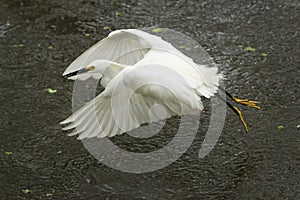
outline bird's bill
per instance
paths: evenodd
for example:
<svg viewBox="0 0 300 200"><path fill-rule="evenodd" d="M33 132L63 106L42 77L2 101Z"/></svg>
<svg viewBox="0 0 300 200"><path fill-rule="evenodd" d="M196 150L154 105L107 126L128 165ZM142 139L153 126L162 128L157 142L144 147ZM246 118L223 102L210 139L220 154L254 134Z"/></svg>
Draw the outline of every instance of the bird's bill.
<svg viewBox="0 0 300 200"><path fill-rule="evenodd" d="M93 66L88 66L84 68L70 73L63 76L67 78L68 78L78 75L83 74L87 72L95 69L95 67Z"/></svg>

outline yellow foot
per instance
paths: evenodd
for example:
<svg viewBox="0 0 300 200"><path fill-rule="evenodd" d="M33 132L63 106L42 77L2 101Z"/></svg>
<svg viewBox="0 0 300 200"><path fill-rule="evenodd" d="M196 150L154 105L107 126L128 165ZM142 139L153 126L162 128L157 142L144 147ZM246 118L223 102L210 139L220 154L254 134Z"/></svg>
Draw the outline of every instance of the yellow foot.
<svg viewBox="0 0 300 200"><path fill-rule="evenodd" d="M232 106L234 110L235 110L239 117L245 129L246 133L248 133L248 127L243 117L241 112L236 106Z"/></svg>
<svg viewBox="0 0 300 200"><path fill-rule="evenodd" d="M248 106L254 108L260 109L260 108L257 104L260 102L253 101L246 99L239 99L233 96L232 98L236 103Z"/></svg>

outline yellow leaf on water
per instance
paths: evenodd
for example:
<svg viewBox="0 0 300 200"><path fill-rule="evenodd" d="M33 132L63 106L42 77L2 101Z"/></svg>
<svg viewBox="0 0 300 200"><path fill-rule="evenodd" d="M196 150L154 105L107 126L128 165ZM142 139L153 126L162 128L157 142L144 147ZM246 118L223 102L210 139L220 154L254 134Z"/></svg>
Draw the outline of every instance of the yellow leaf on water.
<svg viewBox="0 0 300 200"><path fill-rule="evenodd" d="M48 197L53 196L53 194L51 193L46 193L47 198Z"/></svg>
<svg viewBox="0 0 300 200"><path fill-rule="evenodd" d="M22 192L26 194L30 192L30 190L28 189L23 189Z"/></svg>
<svg viewBox="0 0 300 200"><path fill-rule="evenodd" d="M237 75L239 72L239 70L237 69L233 69L235 70L232 70L231 74L233 75Z"/></svg>
<svg viewBox="0 0 300 200"><path fill-rule="evenodd" d="M109 30L111 28L109 26L105 26L104 25L103 30Z"/></svg>
<svg viewBox="0 0 300 200"><path fill-rule="evenodd" d="M262 58L263 57L265 57L269 54L265 53L261 53Z"/></svg>
<svg viewBox="0 0 300 200"><path fill-rule="evenodd" d="M282 125L281 125L277 126L278 131L279 130L281 130L285 127Z"/></svg>
<svg viewBox="0 0 300 200"><path fill-rule="evenodd" d="M88 37L91 35L88 33L86 33L85 36Z"/></svg>
<svg viewBox="0 0 300 200"><path fill-rule="evenodd" d="M246 47L245 50L251 52L253 52L257 49L250 47Z"/></svg>
<svg viewBox="0 0 300 200"><path fill-rule="evenodd" d="M155 28L151 30L152 32L157 33L162 32L164 30L160 28Z"/></svg>
<svg viewBox="0 0 300 200"><path fill-rule="evenodd" d="M56 93L58 91L50 88L47 88L43 90L45 90L45 91L51 94Z"/></svg>
<svg viewBox="0 0 300 200"><path fill-rule="evenodd" d="M12 152L3 152L7 155L12 155L14 153Z"/></svg>

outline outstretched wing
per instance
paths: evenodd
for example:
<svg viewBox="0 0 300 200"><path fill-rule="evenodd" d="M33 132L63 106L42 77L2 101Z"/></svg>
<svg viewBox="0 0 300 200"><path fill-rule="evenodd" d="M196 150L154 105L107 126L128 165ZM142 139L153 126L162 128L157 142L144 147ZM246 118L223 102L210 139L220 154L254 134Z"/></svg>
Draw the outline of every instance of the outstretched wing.
<svg viewBox="0 0 300 200"><path fill-rule="evenodd" d="M142 124L148 122L156 122L162 119L168 118L172 116L198 112L202 110L203 106L200 98L183 77L170 68L164 67L157 65L151 65L151 66L131 68L127 68L118 74L107 86L104 92L88 103L60 124L70 123L71 124L62 129L67 130L75 128L69 135L79 135L79 139L95 137L111 137L131 130L138 127Z"/></svg>
<svg viewBox="0 0 300 200"><path fill-rule="evenodd" d="M149 50L150 50L151 46L146 40L133 33L123 30L125 31L117 31L113 32L106 38L100 41L91 47L82 54L68 66L68 68L64 71L63 75L76 71L85 67L90 63L95 60L100 59L105 59L119 63L125 65L133 65L142 59ZM82 79L88 78L87 76Z"/></svg>

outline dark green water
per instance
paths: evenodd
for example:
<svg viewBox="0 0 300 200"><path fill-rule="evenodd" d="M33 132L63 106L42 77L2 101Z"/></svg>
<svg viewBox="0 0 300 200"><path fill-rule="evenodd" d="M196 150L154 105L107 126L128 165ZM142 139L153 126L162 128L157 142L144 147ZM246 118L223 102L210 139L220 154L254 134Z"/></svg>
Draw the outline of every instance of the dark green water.
<svg viewBox="0 0 300 200"><path fill-rule="evenodd" d="M0 144L0 199L184 199L300 199L300 139L299 94L300 4L298 0L258 1L222 1L210 0L200 3L196 1L83 1L0 0L0 53L1 57L0 78L1 137ZM211 153L202 160L197 157L208 124L209 110L204 111L198 134L192 145L182 157L167 167L154 172L142 174L132 174L120 172L105 166L91 156L80 141L65 135L58 123L70 114L73 82L61 77L62 72L80 53L115 29L147 27L151 26L167 27L186 34L200 43L220 66L220 70L227 76L226 88L237 95L261 101L262 110L242 109L250 128L249 134L245 134L239 120L232 112L228 112L223 132L217 144ZM117 143L130 149L136 139L123 135L116 139ZM172 119L165 131L166 137L171 137L177 119ZM52 88L58 91L54 94L46 93L43 88ZM243 50L247 47L255 48L254 52ZM147 144L139 148L147 148Z"/></svg>

